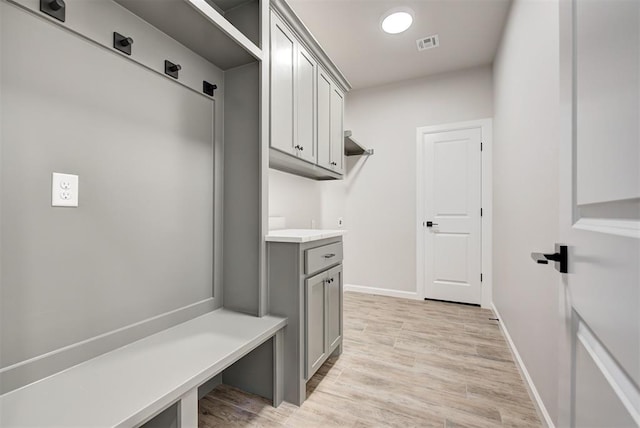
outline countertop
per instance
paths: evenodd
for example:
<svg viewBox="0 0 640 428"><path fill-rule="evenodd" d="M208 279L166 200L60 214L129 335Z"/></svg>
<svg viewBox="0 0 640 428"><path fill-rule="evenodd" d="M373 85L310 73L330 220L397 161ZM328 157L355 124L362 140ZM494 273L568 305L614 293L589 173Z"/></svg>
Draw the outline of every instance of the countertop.
<svg viewBox="0 0 640 428"><path fill-rule="evenodd" d="M267 242L278 242L301 243L309 242L329 238L341 236L345 235L348 231L340 229L338 230L316 229L285 229L281 230L272 230L265 237Z"/></svg>

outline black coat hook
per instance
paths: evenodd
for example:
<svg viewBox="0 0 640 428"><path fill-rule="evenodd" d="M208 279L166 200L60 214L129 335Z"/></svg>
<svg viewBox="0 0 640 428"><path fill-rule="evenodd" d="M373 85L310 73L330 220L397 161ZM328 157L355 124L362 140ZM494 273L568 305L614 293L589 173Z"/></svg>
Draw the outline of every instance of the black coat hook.
<svg viewBox="0 0 640 428"><path fill-rule="evenodd" d="M208 95L211 96L215 95L214 94L214 92L217 88L217 85L211 83L207 81L203 81L203 92Z"/></svg>
<svg viewBox="0 0 640 428"><path fill-rule="evenodd" d="M126 37L114 31L113 36L113 47L118 50L128 55L131 55L132 45L134 41L131 37Z"/></svg>
<svg viewBox="0 0 640 428"><path fill-rule="evenodd" d="M166 74L176 79L178 79L179 75L178 74L181 69L181 67L179 64L175 64L167 60L165 60L165 74Z"/></svg>
<svg viewBox="0 0 640 428"><path fill-rule="evenodd" d="M40 11L50 16L63 22L65 22L66 16L66 5L64 0L40 0Z"/></svg>

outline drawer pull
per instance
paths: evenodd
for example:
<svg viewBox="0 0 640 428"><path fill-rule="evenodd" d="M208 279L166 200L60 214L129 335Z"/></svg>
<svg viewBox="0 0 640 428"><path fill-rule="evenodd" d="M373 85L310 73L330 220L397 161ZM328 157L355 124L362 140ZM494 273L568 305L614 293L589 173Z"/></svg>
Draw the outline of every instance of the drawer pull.
<svg viewBox="0 0 640 428"><path fill-rule="evenodd" d="M336 254L334 253L328 253L323 256L325 259L329 259L335 257Z"/></svg>

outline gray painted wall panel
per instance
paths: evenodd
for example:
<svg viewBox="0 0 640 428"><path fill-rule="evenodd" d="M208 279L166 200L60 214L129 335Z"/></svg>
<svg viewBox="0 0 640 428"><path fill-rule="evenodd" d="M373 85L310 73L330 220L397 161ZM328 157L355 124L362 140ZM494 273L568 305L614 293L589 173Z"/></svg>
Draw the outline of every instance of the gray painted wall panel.
<svg viewBox="0 0 640 428"><path fill-rule="evenodd" d="M263 239L260 228L262 211L260 193L261 172L260 167L260 157L261 153L259 119L260 94L259 89L259 63L253 64L225 72L226 96L225 101L224 196L224 307L257 315L259 308L260 272L259 268L260 246Z"/></svg>
<svg viewBox="0 0 640 428"><path fill-rule="evenodd" d="M0 280L1 294L1 368L171 311L202 301L208 311L216 303L205 303L213 296L213 177L214 105L211 99L195 93L166 78L3 2L2 7L2 63L1 218ZM52 171L80 174L80 207L75 209L50 207L51 175Z"/></svg>

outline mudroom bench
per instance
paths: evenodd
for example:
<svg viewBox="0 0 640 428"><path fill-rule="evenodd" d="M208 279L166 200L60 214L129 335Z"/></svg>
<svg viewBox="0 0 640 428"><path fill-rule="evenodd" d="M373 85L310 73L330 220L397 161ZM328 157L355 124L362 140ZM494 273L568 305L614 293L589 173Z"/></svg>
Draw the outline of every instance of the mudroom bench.
<svg viewBox="0 0 640 428"><path fill-rule="evenodd" d="M241 364L243 357L252 358L250 353L260 347L264 357L264 345L271 340L272 357L265 373L255 374L256 356L231 377L253 376L262 381L267 378L272 383L273 405L278 406L282 400L282 335L288 319L274 316L257 317L224 309L219 309L102 355L32 384L0 396L0 427L129 427L140 426L177 403L177 426L184 428L196 428L198 424L198 387L209 381L236 363ZM240 382L251 382L251 377Z"/></svg>

